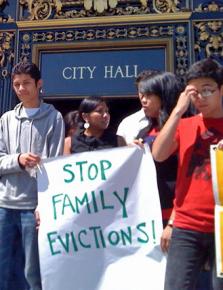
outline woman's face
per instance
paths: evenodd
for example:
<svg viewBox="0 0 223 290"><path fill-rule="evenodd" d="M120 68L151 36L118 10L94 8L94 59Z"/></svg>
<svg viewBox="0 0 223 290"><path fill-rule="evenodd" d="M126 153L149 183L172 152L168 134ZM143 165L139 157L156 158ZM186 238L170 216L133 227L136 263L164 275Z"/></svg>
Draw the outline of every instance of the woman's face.
<svg viewBox="0 0 223 290"><path fill-rule="evenodd" d="M105 102L101 102L92 112L88 113L86 113L84 119L90 124L90 128L95 129L101 130L105 130L108 126L110 122L110 114L107 106Z"/></svg>
<svg viewBox="0 0 223 290"><path fill-rule="evenodd" d="M159 112L161 108L161 102L160 98L156 95L152 93L148 94L143 94L139 93L139 97L141 104L146 116L149 117L153 118L157 118L159 116Z"/></svg>

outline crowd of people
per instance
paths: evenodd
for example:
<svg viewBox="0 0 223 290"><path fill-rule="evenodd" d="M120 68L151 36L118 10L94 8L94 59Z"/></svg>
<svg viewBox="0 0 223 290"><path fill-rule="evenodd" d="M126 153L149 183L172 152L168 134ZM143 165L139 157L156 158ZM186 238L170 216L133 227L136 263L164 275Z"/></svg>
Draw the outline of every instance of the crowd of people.
<svg viewBox="0 0 223 290"><path fill-rule="evenodd" d="M103 97L93 96L83 99L78 110L70 112L63 118L60 112L42 100L39 92L43 85L38 67L34 63L20 62L13 68L12 77L13 88L20 102L14 109L2 115L0 122L0 290L41 290L41 282L38 253L38 228L40 220L38 214L36 172L40 163L43 158L56 157L63 154L72 154L122 146L143 146L146 142L151 150L157 173L157 181L164 227L160 242L161 249L168 254L164 290L201 290L200 272L208 265L209 276L205 278L210 284L205 290L223 290L223 279L217 277L216 273L214 231L214 198L212 186L209 150L211 144L222 144L223 134L223 109L222 105L223 87L223 67L213 59L208 58L194 63L188 70L184 85L173 73L154 70L147 70L140 73L136 79L136 83L141 109L121 121L116 132L109 129L110 117L108 105ZM14 286L11 280L15 280Z"/></svg>

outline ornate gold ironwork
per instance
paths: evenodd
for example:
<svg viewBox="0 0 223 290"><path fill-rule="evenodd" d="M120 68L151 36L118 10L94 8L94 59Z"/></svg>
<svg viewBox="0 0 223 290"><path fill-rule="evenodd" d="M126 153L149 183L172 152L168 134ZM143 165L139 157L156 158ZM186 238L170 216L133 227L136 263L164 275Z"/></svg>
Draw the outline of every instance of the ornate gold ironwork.
<svg viewBox="0 0 223 290"><path fill-rule="evenodd" d="M29 18L31 20L39 20L48 19L51 15L54 9L55 10L57 14L61 9L62 8L62 4L60 0L20 0L20 5L29 7L28 8L29 14L30 15Z"/></svg>
<svg viewBox="0 0 223 290"><path fill-rule="evenodd" d="M222 13L223 9L223 4L218 1L218 3L215 2L217 1L211 1L211 3L202 3L198 6L199 7L194 10L197 12L216 12L221 11Z"/></svg>
<svg viewBox="0 0 223 290"><path fill-rule="evenodd" d="M91 10L92 8L99 13L101 13L110 8L112 9L116 7L118 3L118 0L84 0L84 8L87 10Z"/></svg>
<svg viewBox="0 0 223 290"><path fill-rule="evenodd" d="M184 4L180 4L181 0L152 0L154 1L146 0L78 0L74 1L70 0L19 0L21 20L29 19L30 20L64 19L71 18L76 18L94 16L102 16L125 15L152 14L177 13L182 9L184 11L187 9L184 7L179 7Z"/></svg>
<svg viewBox="0 0 223 290"><path fill-rule="evenodd" d="M53 45L60 45L63 47L69 47L75 43L75 47L77 47L77 41L81 41L79 45L83 42L87 43L88 47L91 47L99 41L111 44L114 43L114 45L123 40L127 43L130 42L144 39L148 40L152 38L155 44L166 39L172 43L173 47L170 51L169 59L171 59L171 63L175 63L175 72L183 79L188 67L188 52L187 25L183 24L154 24L149 25L133 25L129 26L127 25L116 27L109 26L101 27L96 26L92 27L67 28L62 30L28 31L24 31L21 36L21 41L20 59L27 59L31 60L33 48L38 46L42 46L45 44L53 43Z"/></svg>
<svg viewBox="0 0 223 290"><path fill-rule="evenodd" d="M176 0L153 0L153 4L154 8L157 13L165 13L176 12L180 10L177 8L177 4L178 5L180 1Z"/></svg>
<svg viewBox="0 0 223 290"><path fill-rule="evenodd" d="M213 21L207 21L195 22L194 27L195 25L195 32L197 32L195 41L195 51L200 55L203 57L207 57L212 56L219 58L223 58L223 21L221 20L215 20Z"/></svg>
<svg viewBox="0 0 223 290"><path fill-rule="evenodd" d="M157 38L169 36L173 36L174 30L172 25L165 26L155 25L141 27L125 27L119 28L115 27L101 28L90 28L73 30L71 29L60 31L51 31L41 32L37 31L32 34L32 40L33 44L53 41L56 42L60 41L67 42L79 40L103 40L110 39L108 40L115 39L136 39L140 37L155 37ZM23 40L28 43L31 38L28 33L23 35Z"/></svg>
<svg viewBox="0 0 223 290"><path fill-rule="evenodd" d="M5 9L8 4L9 6L8 0L0 0L0 23L3 22L9 22L7 21L11 20L11 16L8 15L4 13L4 9Z"/></svg>
<svg viewBox="0 0 223 290"><path fill-rule="evenodd" d="M15 35L15 33L13 32L0 32L0 66L1 76L5 77L8 75L8 71L7 69L9 62L10 64L13 62L14 58L14 47L13 43Z"/></svg>

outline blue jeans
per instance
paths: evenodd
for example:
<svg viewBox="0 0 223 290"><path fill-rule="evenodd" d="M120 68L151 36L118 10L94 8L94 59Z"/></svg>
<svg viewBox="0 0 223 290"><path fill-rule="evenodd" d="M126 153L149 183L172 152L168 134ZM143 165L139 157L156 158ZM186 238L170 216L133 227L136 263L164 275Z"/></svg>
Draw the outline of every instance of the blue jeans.
<svg viewBox="0 0 223 290"><path fill-rule="evenodd" d="M20 269L17 269L17 271L23 272L27 283L29 285L27 289L32 290L41 290L41 282L39 264L38 245L38 241L35 218L33 210L20 210L1 208L0 206L0 290L13 290L17 290L17 288L11 289L11 279L12 265L17 261L12 259L15 258L15 252L18 256ZM18 234L21 242L17 242ZM17 249L13 248L17 245ZM24 261L23 265L20 265L23 261Z"/></svg>
<svg viewBox="0 0 223 290"><path fill-rule="evenodd" d="M17 230L16 240L13 246L13 250L12 257L11 261L12 261L10 270L10 274L8 286L8 290L12 289L21 290L29 290L29 286L26 281L24 274L24 257L22 245L22 242L18 231Z"/></svg>
<svg viewBox="0 0 223 290"><path fill-rule="evenodd" d="M173 228L172 236L169 250L167 259L167 263L165 281L165 285L164 290L194 290L200 272L202 267L207 259L209 260L211 268L212 274L211 285L207 285L207 289L219 290L223 290L223 279L216 277L215 250L214 234L210 233L203 233L195 231L186 230L178 228Z"/></svg>

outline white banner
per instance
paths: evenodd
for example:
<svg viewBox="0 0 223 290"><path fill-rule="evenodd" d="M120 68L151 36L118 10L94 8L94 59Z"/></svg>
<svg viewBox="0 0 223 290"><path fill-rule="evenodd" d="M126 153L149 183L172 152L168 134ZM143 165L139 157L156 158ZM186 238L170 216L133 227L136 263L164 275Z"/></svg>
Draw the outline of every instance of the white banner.
<svg viewBox="0 0 223 290"><path fill-rule="evenodd" d="M41 223L39 231L39 241L40 261L43 290L146 290L150 289L157 290L163 290L166 259L160 249L160 238L162 231L162 224L160 204L156 180L155 166L148 148L144 150L134 146L89 152L45 160L42 172L38 174L39 208Z"/></svg>

